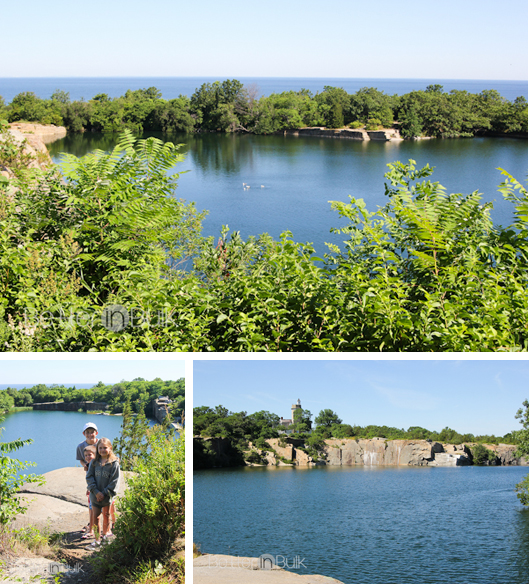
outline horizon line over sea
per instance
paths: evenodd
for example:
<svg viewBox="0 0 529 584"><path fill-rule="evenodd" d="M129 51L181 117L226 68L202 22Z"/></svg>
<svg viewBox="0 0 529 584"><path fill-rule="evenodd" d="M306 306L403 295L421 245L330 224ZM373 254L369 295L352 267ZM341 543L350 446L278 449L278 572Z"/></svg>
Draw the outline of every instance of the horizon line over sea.
<svg viewBox="0 0 529 584"><path fill-rule="evenodd" d="M68 91L71 100L88 100L98 93L106 93L112 98L121 96L128 90L142 89L155 86L161 92L164 99L173 99L181 95L189 97L203 84L230 79L237 79L246 86L257 86L258 96L264 96L285 91L307 89L314 94L323 91L324 86L341 87L351 94L365 87L373 87L390 95L402 95L412 91L423 90L429 85L438 84L443 86L444 91L461 90L476 93L486 90L496 90L505 98L512 101L520 96L528 98L528 80L441 79L429 78L365 78L315 77L225 77L218 76L168 77L126 76L124 77L16 77L0 78L0 95L7 104L19 93L32 91L41 99L49 99L56 90Z"/></svg>
<svg viewBox="0 0 529 584"><path fill-rule="evenodd" d="M0 384L0 391L6 390L8 388L19 390L24 388L29 389L34 387L38 385L45 385L48 387L56 386L59 387L66 387L68 388L75 387L78 389L89 389L96 386L99 382L89 383L50 383L40 382L42 383L16 384ZM106 385L110 385L112 384L103 382Z"/></svg>

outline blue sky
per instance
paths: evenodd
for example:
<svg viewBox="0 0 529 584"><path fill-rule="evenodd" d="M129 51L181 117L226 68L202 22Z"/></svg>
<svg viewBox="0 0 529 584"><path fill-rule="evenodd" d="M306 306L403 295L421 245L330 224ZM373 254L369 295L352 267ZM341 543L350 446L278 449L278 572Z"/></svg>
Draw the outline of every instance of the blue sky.
<svg viewBox="0 0 529 584"><path fill-rule="evenodd" d="M284 77L423 78L454 79L527 79L527 0L447 0L442 3L419 0L361 0L332 0L326 4L318 0L270 0L258 3L239 0L224 2L209 0L153 0L147 2L136 0L94 0L84 3L67 0L27 0L23 2L4 2L2 6L2 32L0 36L0 77L65 76L157 76Z"/></svg>
<svg viewBox="0 0 529 584"><path fill-rule="evenodd" d="M290 406L299 398L303 407L316 416L322 409L329 408L336 412L345 423L362 425L375 424L406 428L416 425L439 431L448 426L462 433L505 435L512 430L522 428L514 416L525 399L529 399L529 362L525 360L353 360L293 360L195 361L193 373L193 406L224 406L233 411L253 412L267 410L285 418L290 418Z"/></svg>
<svg viewBox="0 0 529 584"><path fill-rule="evenodd" d="M185 376L185 362L180 359L147 359L131 355L131 358L120 358L113 355L98 356L79 359L75 359L60 357L53 358L48 355L43 358L35 359L30 358L26 355L24 359L0 359L0 387L9 384L23 384L32 385L40 383L51 384L97 383L101 381L105 383L116 383L123 380L130 381L138 376L150 381L158 377L166 381L178 379Z"/></svg>

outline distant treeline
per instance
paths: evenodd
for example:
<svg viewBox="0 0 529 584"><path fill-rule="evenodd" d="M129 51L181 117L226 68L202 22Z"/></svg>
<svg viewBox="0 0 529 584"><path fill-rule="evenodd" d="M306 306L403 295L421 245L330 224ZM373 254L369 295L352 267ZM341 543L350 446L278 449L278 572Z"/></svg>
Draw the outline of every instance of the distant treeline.
<svg viewBox="0 0 529 584"><path fill-rule="evenodd" d="M498 444L503 443L515 443L514 436L510 433L502 437L491 435L482 435L476 436L470 433L462 434L450 428L446 427L438 433L415 425L406 430L393 427L373 425L363 426L346 424L333 412L327 409L321 411L315 419L316 428L309 432L311 413L306 410L298 410L291 437L305 439L309 444L322 442L321 440L331 438L354 438L369 439L377 437L393 440L403 439L412 440L430 440L449 444L476 443ZM203 406L193 408L193 432L195 436L229 438L233 444L244 449L250 441L259 447L264 446L266 439L279 437L284 428L280 424L280 417L267 411L261 411L249 415L245 412L231 412L222 406L213 408Z"/></svg>
<svg viewBox="0 0 529 584"><path fill-rule="evenodd" d="M60 401L69 402L86 401L105 402L109 404L109 412L114 413L121 413L127 400L130 400L133 410L137 412L141 401L145 406L152 400L160 396L167 396L173 401L177 410L182 410L185 406L185 380L182 378L176 381L167 381L157 378L152 381L147 381L141 378L137 378L130 382L124 381L114 384L106 385L101 382L89 389L78 389L74 386L36 384L31 387L19 389L9 388L0 391L0 411L7 411L15 407L28 407L35 403L40 403Z"/></svg>
<svg viewBox="0 0 529 584"><path fill-rule="evenodd" d="M372 130L397 126L404 138L425 137L471 137L477 134L527 134L528 111L526 98L520 96L512 102L504 98L495 90L487 90L475 95L462 90L452 90L447 94L441 85L428 85L424 91L414 91L401 96L387 94L374 88L363 88L351 95L341 88L326 86L322 92L314 95L308 90L290 91L258 98L258 88L254 86L245 87L238 79L203 83L190 98L182 95L175 99L165 100L157 88L129 90L121 97L111 98L105 93L98 94L88 101L70 101L69 93L57 89L50 99L41 99L32 92L19 93L8 106L0 96L0 118L5 117L9 122L24 121L63 125L71 132L119 132L126 128L139 133L146 131L177 132L246 132L258 134L269 134L290 129L317 126L331 128L351 127Z"/></svg>

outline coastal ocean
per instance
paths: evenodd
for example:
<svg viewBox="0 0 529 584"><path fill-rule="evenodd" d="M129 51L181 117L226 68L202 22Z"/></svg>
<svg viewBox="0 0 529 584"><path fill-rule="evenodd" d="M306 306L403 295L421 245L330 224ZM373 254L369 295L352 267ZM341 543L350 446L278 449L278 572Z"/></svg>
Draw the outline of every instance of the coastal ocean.
<svg viewBox="0 0 529 584"><path fill-rule="evenodd" d="M325 86L341 87L351 94L364 87L373 87L390 95L402 95L415 90L424 90L429 85L437 84L442 85L445 92L453 90L464 90L470 93L479 93L485 90L496 90L505 98L512 101L520 96L528 98L528 82L522 80L402 79L352 78L334 78L244 77L229 76L225 77L84 77L0 78L0 96L9 104L15 96L22 92L33 92L42 99L48 99L57 90L68 92L71 100L90 99L99 93L105 93L110 97L119 97L127 91L151 87L155 87L161 92L164 99L172 99L182 95L190 96L204 83L210 83L227 79L237 79L247 86L256 86L259 97L285 91L307 89L314 94L322 92Z"/></svg>

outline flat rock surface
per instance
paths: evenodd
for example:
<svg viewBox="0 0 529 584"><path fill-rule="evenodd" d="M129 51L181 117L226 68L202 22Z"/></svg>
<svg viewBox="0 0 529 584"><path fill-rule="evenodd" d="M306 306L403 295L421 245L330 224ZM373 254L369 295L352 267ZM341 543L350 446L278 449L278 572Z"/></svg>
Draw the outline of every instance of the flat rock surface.
<svg viewBox="0 0 529 584"><path fill-rule="evenodd" d="M194 559L193 564L193 584L343 584L340 580L320 575L301 575L275 567L271 569L259 569L259 558L236 557L214 554L206 554Z"/></svg>
<svg viewBox="0 0 529 584"><path fill-rule="evenodd" d="M43 486L33 483L25 483L20 490L21 493L31 493L43 495L86 506L88 505L86 494L86 474L83 468L79 467L68 467L59 469L44 474L46 482ZM125 490L128 473L122 472L118 488L118 496L122 496Z"/></svg>
<svg viewBox="0 0 529 584"><path fill-rule="evenodd" d="M63 534L60 554L60 562L41 557L18 557L8 558L0 582L23 582L38 581L38 575L48 582L55 582L54 578L60 571L62 580L78 584L84 584L90 578L90 568L84 560L95 552L89 546L93 539L83 539L82 529L88 522L88 503L86 492L85 471L80 467L68 467L43 474L46 482L43 486L27 482L21 489L19 495L28 507L27 512L17 516L12 525L14 529L35 526L42 530ZM132 473L122 473L118 493L123 494L126 488L126 476Z"/></svg>

